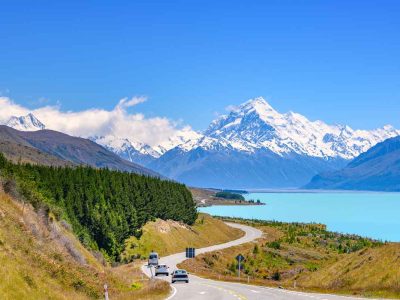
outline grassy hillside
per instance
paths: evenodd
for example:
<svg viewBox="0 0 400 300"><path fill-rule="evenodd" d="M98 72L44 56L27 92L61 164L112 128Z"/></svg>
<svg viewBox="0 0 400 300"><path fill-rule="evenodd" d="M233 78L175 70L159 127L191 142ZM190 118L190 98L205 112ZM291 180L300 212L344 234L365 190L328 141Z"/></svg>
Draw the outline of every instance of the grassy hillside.
<svg viewBox="0 0 400 300"><path fill-rule="evenodd" d="M102 297L104 283L108 283L111 299L163 299L169 292L169 284L160 281L152 282L146 280L142 281L138 267L131 264L118 269L114 269L104 266L95 259L94 254L83 247L70 230L68 224L56 221L51 215L47 217L42 211L36 212L30 206L14 200L0 189L0 294L2 299L97 299Z"/></svg>
<svg viewBox="0 0 400 300"><path fill-rule="evenodd" d="M130 263L135 256L130 252L139 249L145 254L153 248L163 255L177 251L182 251L187 245L198 247L229 241L243 235L240 231L226 226L222 221L213 219L206 215L201 215L196 221L197 213L189 191L183 185L150 177L107 170L99 170L88 167L59 168L9 163L0 154L0 266L0 294L3 299L86 299L102 297L104 283L108 283L111 299L163 299L170 291L169 284L163 281L150 281L142 276L140 270L141 260L136 260L132 263L113 268L108 265L113 259L120 260L121 251L127 246L122 258ZM140 247L134 248L132 241L139 243ZM165 218L164 222L156 217ZM135 236L124 242L129 236ZM151 244L157 240L157 245Z"/></svg>
<svg viewBox="0 0 400 300"><path fill-rule="evenodd" d="M180 266L203 277L232 281L237 281L237 264L235 257L240 253L246 257L244 265L242 281L249 279L251 284L274 286L284 286L285 288L306 291L330 292L365 296L394 297L400 298L400 270L399 266L400 258L400 244L384 244L380 242L352 235L347 235L326 231L326 226L321 224L308 224L242 220L232 220L257 227L265 233L256 243L249 243L227 249L200 255L194 259L183 262Z"/></svg>
<svg viewBox="0 0 400 300"><path fill-rule="evenodd" d="M157 251L161 256L184 251L186 247L205 247L226 242L240 238L244 233L240 230L230 227L220 220L213 218L206 214L200 214L195 222L191 227L182 223L171 221L164 221L159 219L148 223L143 227L143 233L140 239L132 237L125 241L125 249L122 254L123 260L128 261L135 257L146 257L151 250Z"/></svg>
<svg viewBox="0 0 400 300"><path fill-rule="evenodd" d="M22 201L33 205L36 210L42 209L47 216L51 212L57 220L66 220L71 225L74 232L88 248L101 251L108 260L118 261L124 246L125 239L133 235L137 237L141 236L141 227L149 221L157 218L177 220L191 225L196 220L197 214L195 204L190 193L184 185L174 182L137 174L78 166L73 168L65 167L51 167L10 163L0 153L0 171L4 179L4 189Z"/></svg>
<svg viewBox="0 0 400 300"><path fill-rule="evenodd" d="M400 298L400 243L385 244L381 247L365 249L349 255L342 256L335 262L307 276L300 277L299 284L303 287L318 290L350 292L367 296Z"/></svg>
<svg viewBox="0 0 400 300"><path fill-rule="evenodd" d="M96 299L102 296L104 283L108 284L111 299L164 299L170 289L168 283L161 281L150 281L143 277L140 270L141 261L136 259L134 263L125 264L114 268L108 267L106 262L100 263L101 255L97 252L86 249L76 238L68 224L63 221L57 221L51 213L47 215L42 210L37 212L28 204L13 199L0 189L0 266L0 295L5 299ZM163 255L181 250L188 245L185 241L189 241L191 246L200 247L224 242L240 237L243 233L239 230L229 227L222 222L207 215L200 214L194 225L190 227L179 222L158 220L150 222L144 226L142 238L139 242L141 246L136 249L132 249L132 240L128 240L129 250L139 250L143 254L147 254L152 247ZM133 254L128 250L124 255Z"/></svg>

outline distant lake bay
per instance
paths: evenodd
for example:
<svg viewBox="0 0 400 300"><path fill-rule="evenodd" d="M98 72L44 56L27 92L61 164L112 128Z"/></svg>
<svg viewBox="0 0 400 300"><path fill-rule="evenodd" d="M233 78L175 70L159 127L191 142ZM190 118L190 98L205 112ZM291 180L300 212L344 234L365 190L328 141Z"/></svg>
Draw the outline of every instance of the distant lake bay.
<svg viewBox="0 0 400 300"><path fill-rule="evenodd" d="M288 222L309 222L322 223L328 225L328 230L338 232L354 234L386 241L400 242L400 193L333 192L331 193L253 193L246 195L246 199L260 199L265 205L261 206L216 206L199 208L199 211L219 216L225 216L238 217L252 219L272 220Z"/></svg>

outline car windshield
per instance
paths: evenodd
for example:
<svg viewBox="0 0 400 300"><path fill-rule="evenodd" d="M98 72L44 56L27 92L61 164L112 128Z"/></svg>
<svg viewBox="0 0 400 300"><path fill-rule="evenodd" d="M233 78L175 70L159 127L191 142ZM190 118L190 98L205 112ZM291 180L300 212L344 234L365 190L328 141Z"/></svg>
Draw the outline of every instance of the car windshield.
<svg viewBox="0 0 400 300"><path fill-rule="evenodd" d="M175 274L180 275L185 275L186 273L186 271L182 270L179 270L175 271Z"/></svg>
<svg viewBox="0 0 400 300"><path fill-rule="evenodd" d="M156 259L157 257L157 255L153 255L155 254L151 255L150 254L149 259Z"/></svg>

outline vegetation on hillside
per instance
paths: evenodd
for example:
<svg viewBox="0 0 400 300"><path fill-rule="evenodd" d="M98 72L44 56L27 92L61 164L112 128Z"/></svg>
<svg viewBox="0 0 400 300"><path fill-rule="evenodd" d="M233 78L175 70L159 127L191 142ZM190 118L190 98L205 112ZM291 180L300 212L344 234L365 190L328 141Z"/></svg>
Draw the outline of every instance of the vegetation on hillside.
<svg viewBox="0 0 400 300"><path fill-rule="evenodd" d="M136 258L143 257L147 257L148 253L153 250L162 256L185 251L185 247L205 247L231 241L242 237L244 233L240 230L226 225L223 221L213 218L209 215L200 213L197 220L192 226L188 226L182 223L171 221L157 220L152 222L148 222L142 229L143 233L140 239L133 236L125 241L125 249L121 255L124 262L129 262Z"/></svg>
<svg viewBox="0 0 400 300"><path fill-rule="evenodd" d="M41 208L47 215L51 212L57 220L64 219L71 224L74 232L87 247L101 251L107 258L118 261L120 253L124 250L124 241L131 236L139 237L141 233L141 227L147 222L157 218L174 220L193 225L197 216L195 204L190 193L184 185L178 183L141 175L80 166L75 168L61 167L51 167L26 164L14 164L8 161L0 153L0 171L5 180L3 185L6 192L19 195L22 200L30 203L37 209Z"/></svg>
<svg viewBox="0 0 400 300"><path fill-rule="evenodd" d="M5 300L32 299L99 299L103 297L103 284L108 283L110 299L137 299L143 300L164 299L169 294L170 290L168 283L160 280L150 281L146 278L142 278L139 265L130 264L115 268L110 268L100 263L95 257L96 253L88 250L78 241L68 225L63 221L58 222L51 214L47 215L43 209L34 211L31 205L17 200L4 193L0 183L0 298Z"/></svg>
<svg viewBox="0 0 400 300"><path fill-rule="evenodd" d="M210 278L237 281L238 262L234 259L239 253L245 256L242 274L246 281L248 276L250 283L263 285L282 286L299 289L349 293L354 293L366 296L373 294L381 296L388 295L379 292L391 287L392 291L397 291L397 294L389 294L400 296L400 291L395 284L398 280L399 271L389 270L391 265L390 260L397 260L400 247L397 247L397 255L389 255L383 260L379 261L377 253L384 254L389 246L381 242L353 235L348 235L327 231L325 225L319 224L288 223L271 221L249 220L223 218L226 220L243 223L259 228L266 234L255 243L249 243L226 249L200 255L194 259L185 261L180 266L200 275ZM370 278L374 278L373 283L370 279L369 288L364 284L368 279L358 268L369 274ZM383 276L373 276L374 272ZM370 255L374 260L368 261ZM320 284L322 279L326 284ZM375 265L370 263L375 260ZM387 268L382 267L387 263ZM365 266L369 265L370 269ZM383 273L387 274L386 278Z"/></svg>
<svg viewBox="0 0 400 300"><path fill-rule="evenodd" d="M217 197L227 199L241 200L244 201L245 199L241 194L230 192L224 191L220 191L222 192L218 192L214 195Z"/></svg>

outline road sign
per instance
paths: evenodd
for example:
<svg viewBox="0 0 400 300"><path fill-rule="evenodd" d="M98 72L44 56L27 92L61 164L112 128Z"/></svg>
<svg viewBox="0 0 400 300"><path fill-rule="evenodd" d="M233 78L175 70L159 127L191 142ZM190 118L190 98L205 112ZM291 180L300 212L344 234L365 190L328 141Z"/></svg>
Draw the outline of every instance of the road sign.
<svg viewBox="0 0 400 300"><path fill-rule="evenodd" d="M238 275L240 281L240 272L242 268L241 262L242 263L245 259L245 257L241 254L240 254L236 256L236 260L238 261Z"/></svg>
<svg viewBox="0 0 400 300"><path fill-rule="evenodd" d="M238 254L240 255L236 256L236 259L239 263L244 261L245 259L245 258L242 254Z"/></svg>
<svg viewBox="0 0 400 300"><path fill-rule="evenodd" d="M186 248L186 258L194 258L195 256L195 248L188 247L190 248Z"/></svg>

